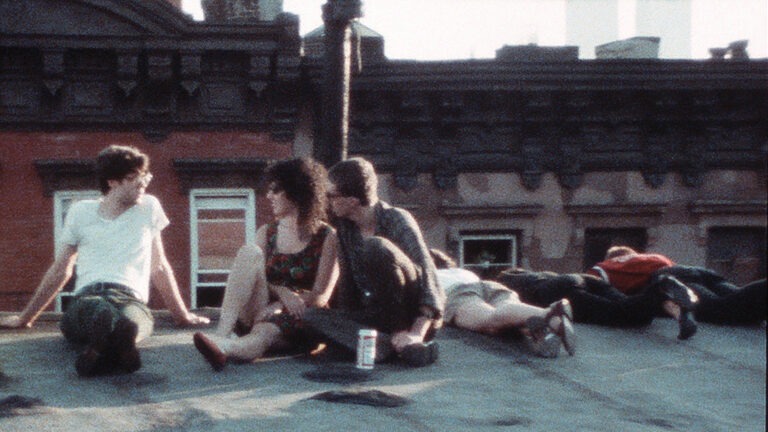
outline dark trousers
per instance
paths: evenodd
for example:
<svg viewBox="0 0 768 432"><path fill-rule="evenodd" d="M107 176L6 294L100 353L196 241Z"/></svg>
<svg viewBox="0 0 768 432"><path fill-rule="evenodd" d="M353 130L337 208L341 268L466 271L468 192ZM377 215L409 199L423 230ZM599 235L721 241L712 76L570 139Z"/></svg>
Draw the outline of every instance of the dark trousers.
<svg viewBox="0 0 768 432"><path fill-rule="evenodd" d="M657 314L661 300L659 294L654 290L645 290L640 294L629 296L617 290L605 281L588 275L574 274L559 274L552 272L525 272L507 271L501 273L497 279L507 287L517 292L523 302L543 307L564 298L568 299L572 305L575 322L621 327L632 327L649 325Z"/></svg>
<svg viewBox="0 0 768 432"><path fill-rule="evenodd" d="M66 339L72 343L85 345L108 342L108 338L117 322L123 319L127 319L135 323L138 329L138 339L140 340L150 335L153 331L154 321L149 308L142 302L132 295L130 289L114 284L100 283L87 286L82 291L71 303L64 314L60 323L61 330Z"/></svg>
<svg viewBox="0 0 768 432"><path fill-rule="evenodd" d="M724 277L713 271L702 267L676 265L658 270L654 275L669 275L674 276L694 291L699 296L699 302L695 310L695 317L697 321L719 324L735 325L756 324L766 319L766 279L755 281L741 288L727 281Z"/></svg>
<svg viewBox="0 0 768 432"><path fill-rule="evenodd" d="M368 287L358 287L360 292L346 292L345 297L356 297L356 301L350 302L342 309L315 309L307 310L303 318L307 327L321 339L331 342L351 352L356 350L358 330L363 329L374 329L378 330L376 361L384 361L391 353L390 334L410 329L419 314L419 273L417 268L401 249L389 240L379 237L372 237L365 240L364 251L364 265L360 268L349 270L366 272L368 283ZM434 338L434 330L428 335L428 339Z"/></svg>

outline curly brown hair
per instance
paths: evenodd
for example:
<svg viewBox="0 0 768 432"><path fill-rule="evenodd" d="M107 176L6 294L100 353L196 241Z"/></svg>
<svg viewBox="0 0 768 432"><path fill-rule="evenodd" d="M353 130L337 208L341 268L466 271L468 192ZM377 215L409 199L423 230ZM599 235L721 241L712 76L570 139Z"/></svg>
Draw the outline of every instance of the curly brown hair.
<svg viewBox="0 0 768 432"><path fill-rule="evenodd" d="M96 175L102 194L106 194L110 191L109 180L121 180L131 174L137 172L149 170L149 157L137 148L132 146L124 145L111 145L99 152L96 162Z"/></svg>
<svg viewBox="0 0 768 432"><path fill-rule="evenodd" d="M327 218L327 200L326 191L328 178L327 171L323 165L311 158L295 158L276 162L268 166L265 172L264 178L265 186L274 185L275 190L284 191L287 199L296 205L298 209L298 222L300 227L313 233Z"/></svg>

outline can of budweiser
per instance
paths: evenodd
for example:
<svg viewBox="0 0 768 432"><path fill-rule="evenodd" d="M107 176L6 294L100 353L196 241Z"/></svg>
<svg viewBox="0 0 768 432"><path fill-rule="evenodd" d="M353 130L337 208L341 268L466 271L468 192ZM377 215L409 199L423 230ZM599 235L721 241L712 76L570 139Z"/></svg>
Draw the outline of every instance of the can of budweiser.
<svg viewBox="0 0 768 432"><path fill-rule="evenodd" d="M358 334L356 367L360 369L373 369L374 365L376 346L377 331L372 329L361 329Z"/></svg>

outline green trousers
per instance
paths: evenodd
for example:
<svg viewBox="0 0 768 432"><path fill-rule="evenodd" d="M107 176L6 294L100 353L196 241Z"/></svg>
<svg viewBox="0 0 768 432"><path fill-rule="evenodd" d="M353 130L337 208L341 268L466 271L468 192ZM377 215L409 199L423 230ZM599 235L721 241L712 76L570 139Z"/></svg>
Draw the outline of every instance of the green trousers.
<svg viewBox="0 0 768 432"><path fill-rule="evenodd" d="M103 343L111 334L115 324L120 320L127 319L135 323L138 328L137 340L141 340L151 335L154 327L154 321L150 309L142 302L125 290L105 284L99 284L85 287L80 294L75 297L65 312L60 323L60 329L67 340L76 344L93 344L98 342Z"/></svg>

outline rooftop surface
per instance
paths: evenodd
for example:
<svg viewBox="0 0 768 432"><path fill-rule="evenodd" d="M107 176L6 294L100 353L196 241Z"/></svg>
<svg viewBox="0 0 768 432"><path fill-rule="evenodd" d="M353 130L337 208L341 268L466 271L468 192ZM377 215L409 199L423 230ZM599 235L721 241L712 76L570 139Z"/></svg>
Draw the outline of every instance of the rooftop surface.
<svg viewBox="0 0 768 432"><path fill-rule="evenodd" d="M26 431L293 431L486 431L509 430L570 431L766 431L766 327L724 327L702 324L692 340L678 342L676 322L658 318L649 328L619 329L577 324L578 352L573 358L562 352L557 360L533 357L521 339L509 337L492 338L449 327L439 335L440 357L435 365L415 370L395 364L379 365L365 380L351 381L356 376L343 374L354 368L330 355L271 358L252 364L228 365L223 372L214 373L192 345L192 329L177 329L160 319L154 336L142 343L143 368L135 374L78 379L73 366L77 354L67 346L53 319L40 322L31 330L0 330L0 430L5 432ZM402 407L384 407L310 399L324 392L362 392L376 390L404 398ZM319 380L312 374L334 372Z"/></svg>

